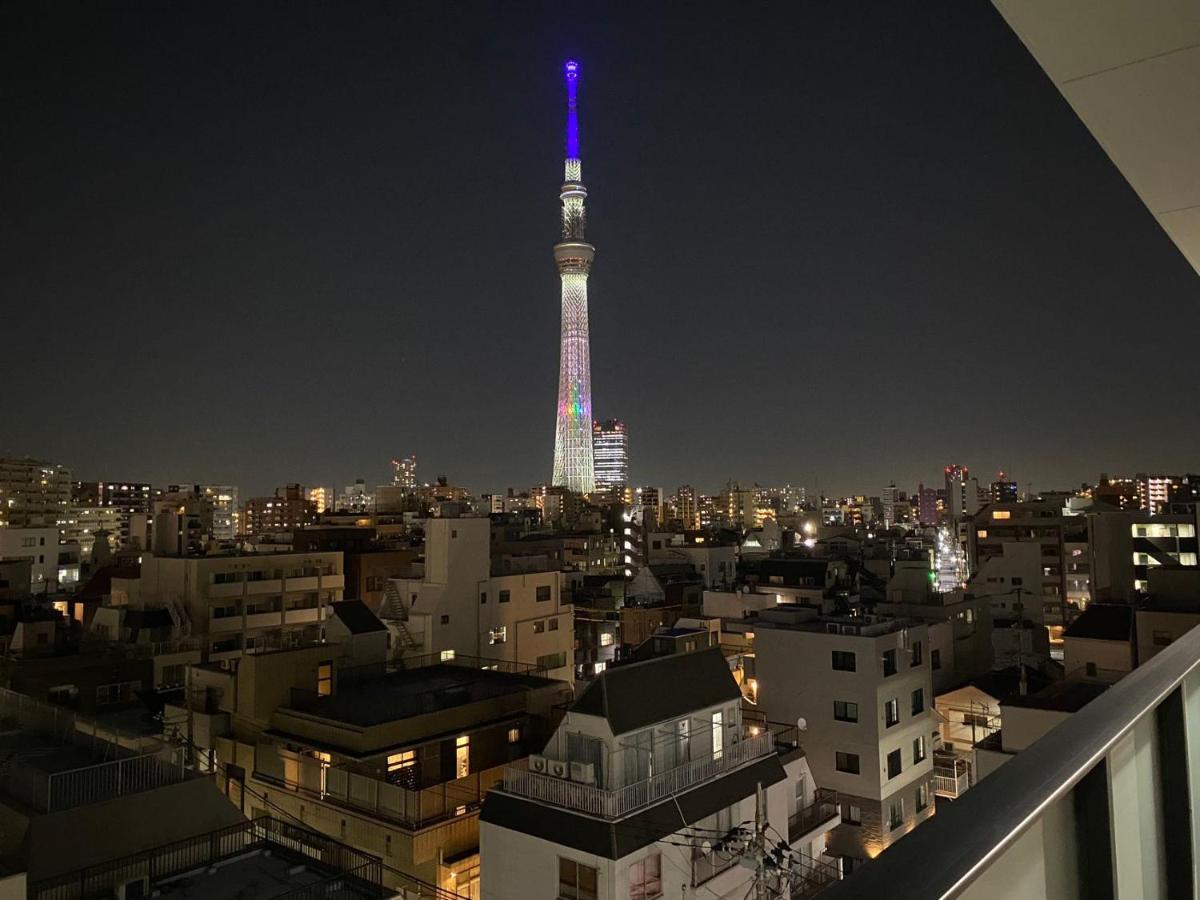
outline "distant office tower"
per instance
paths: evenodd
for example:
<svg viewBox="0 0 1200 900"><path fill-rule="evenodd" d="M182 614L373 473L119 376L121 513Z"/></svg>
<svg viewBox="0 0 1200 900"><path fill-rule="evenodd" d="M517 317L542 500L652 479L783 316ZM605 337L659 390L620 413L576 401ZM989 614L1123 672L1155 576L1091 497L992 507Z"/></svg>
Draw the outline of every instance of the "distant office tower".
<svg viewBox="0 0 1200 900"><path fill-rule="evenodd" d="M968 498L968 492L970 488L969 471L967 467L959 465L945 466L945 480L948 510L949 515L956 520L970 511L974 497Z"/></svg>
<svg viewBox="0 0 1200 900"><path fill-rule="evenodd" d="M402 488L406 491L414 491L416 487L416 470L417 462L415 456L393 459L391 463L393 467L393 486Z"/></svg>
<svg viewBox="0 0 1200 900"><path fill-rule="evenodd" d="M594 422L593 429L594 482L597 490L623 487L628 484L628 439L626 426L623 422L613 419L602 422Z"/></svg>
<svg viewBox="0 0 1200 900"><path fill-rule="evenodd" d="M592 434L592 410L587 293L587 283L595 248L585 241L585 201L587 194L582 182L576 96L579 67L575 61L566 61L565 68L568 105L565 175L560 195L562 210L561 240L553 249L561 281L561 322L560 375L552 484L581 493L591 493L595 488Z"/></svg>
<svg viewBox="0 0 1200 900"><path fill-rule="evenodd" d="M918 490L918 514L920 523L924 525L936 524L938 519L938 494L937 489L920 484Z"/></svg>
<svg viewBox="0 0 1200 900"><path fill-rule="evenodd" d="M328 510L331 510L334 502L334 493L331 487L316 487L308 488L306 494L306 499L312 503L317 514L322 514Z"/></svg>
<svg viewBox="0 0 1200 900"><path fill-rule="evenodd" d="M676 492L676 513L686 529L698 529L700 525L700 519L697 492L691 485L681 485Z"/></svg>
<svg viewBox="0 0 1200 900"><path fill-rule="evenodd" d="M881 513L885 528L889 528L896 522L895 508L897 497L897 491L895 483L891 482L883 489L883 493L881 499Z"/></svg>
<svg viewBox="0 0 1200 900"><path fill-rule="evenodd" d="M1018 487L1017 482L1009 479L1004 471L1000 471L997 480L991 483L989 491L989 500L994 503L1013 502L1018 501Z"/></svg>

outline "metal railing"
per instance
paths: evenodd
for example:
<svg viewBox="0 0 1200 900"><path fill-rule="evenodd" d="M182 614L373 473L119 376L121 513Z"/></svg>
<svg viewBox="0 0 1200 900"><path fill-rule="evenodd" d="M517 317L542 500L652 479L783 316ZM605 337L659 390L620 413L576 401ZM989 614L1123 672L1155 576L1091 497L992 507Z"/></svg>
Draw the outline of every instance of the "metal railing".
<svg viewBox="0 0 1200 900"><path fill-rule="evenodd" d="M839 815L838 795L836 791L820 788L814 792L814 802L789 817L789 825L788 830L789 842L794 842L815 829L823 823L831 821Z"/></svg>
<svg viewBox="0 0 1200 900"><path fill-rule="evenodd" d="M381 860L317 832L268 817L261 817L92 866L29 884L28 893L31 900L84 900L88 898L113 896L118 886L146 879L152 892L157 883L256 851L268 850L287 859L329 871L329 877L280 896L293 900L358 900L383 897Z"/></svg>
<svg viewBox="0 0 1200 900"><path fill-rule="evenodd" d="M706 756L634 783L611 790L514 767L505 768L502 789L508 793L609 819L617 819L774 752L773 735L768 731L725 747L719 755Z"/></svg>
<svg viewBox="0 0 1200 900"><path fill-rule="evenodd" d="M146 754L49 774L45 783L45 812L55 812L181 782L188 777L183 767L183 755L178 753L176 761L169 761L157 754Z"/></svg>
<svg viewBox="0 0 1200 900"><path fill-rule="evenodd" d="M1032 896L1195 896L1195 845L1200 829L1200 789L1196 785L1200 755L1200 629L1193 629L973 786L969 791L825 894L830 899L884 896L897 900L963 897L1006 900Z"/></svg>

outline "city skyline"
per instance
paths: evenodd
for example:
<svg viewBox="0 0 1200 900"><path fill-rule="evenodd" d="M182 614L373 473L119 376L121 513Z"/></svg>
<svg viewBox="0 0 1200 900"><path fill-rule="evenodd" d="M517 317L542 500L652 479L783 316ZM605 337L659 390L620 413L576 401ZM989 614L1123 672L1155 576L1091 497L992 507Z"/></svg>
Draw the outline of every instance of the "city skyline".
<svg viewBox="0 0 1200 900"><path fill-rule="evenodd" d="M18 341L1 365L6 383L32 385L2 397L0 450L65 462L83 477L238 484L250 496L289 482L338 483L382 469L395 447L408 448L454 481L484 490L543 482L550 467L545 424L559 321L545 255L548 177L560 167L560 63L569 53L588 62L590 136L605 151L592 165L606 252L592 328L598 419L622 418L638 436L630 478L640 484L799 483L837 493L933 480L949 459L982 471L1003 466L1039 487L1069 486L1104 471L1187 471L1197 448L1185 360L1166 350L1165 337L1196 325L1195 276L994 10L945 3L913 15L886 7L789 11L767 22L746 11L680 19L660 9L642 11L641 23L534 5L504 17L434 9L420 43L410 35L411 10L381 20L329 8L281 20L258 8L180 28L180 12L156 9L138 21L45 9L21 22L9 97L12 170L3 235L15 333L46 337ZM51 316L94 331L96 377L84 385L70 367L45 366ZM1100 416L1094 397L1105 397L1122 426L1076 435L1081 410ZM77 398L67 424L46 408L52 397ZM463 265L464 233L476 257ZM268 50L251 39L270 29Z"/></svg>

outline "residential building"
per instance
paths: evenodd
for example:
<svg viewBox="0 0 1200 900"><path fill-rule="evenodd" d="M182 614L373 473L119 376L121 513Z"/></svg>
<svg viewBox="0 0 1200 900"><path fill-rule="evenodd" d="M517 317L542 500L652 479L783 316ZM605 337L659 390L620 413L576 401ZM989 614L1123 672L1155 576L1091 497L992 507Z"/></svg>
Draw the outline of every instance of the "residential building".
<svg viewBox="0 0 1200 900"><path fill-rule="evenodd" d="M98 505L119 510L121 515L120 546L124 549L148 549L153 497L152 487L149 483L114 481L99 481L97 485Z"/></svg>
<svg viewBox="0 0 1200 900"><path fill-rule="evenodd" d="M313 509L318 515L333 511L334 505L334 493L332 488L321 486L307 488L305 492L305 499L311 503Z"/></svg>
<svg viewBox="0 0 1200 900"><path fill-rule="evenodd" d="M391 670L382 664L383 643L351 647L346 641L387 636L380 622L359 602L337 604L330 620L331 643L248 656L235 671L206 670L193 677L203 683L206 711L192 716L216 727L205 744L225 768L236 766L236 779L225 787L250 815L273 809L380 859L385 863L384 883L397 891L419 883L466 897L479 898L479 806L485 794L507 766L541 746L553 730L570 695L569 685L532 674L524 667L467 657Z"/></svg>
<svg viewBox="0 0 1200 900"><path fill-rule="evenodd" d="M80 548L81 559L90 562L93 558L93 550L98 536L102 537L105 545L102 549L111 552L119 549L122 516L121 511L111 507L93 506L79 506L72 503L68 510L64 519L59 523L60 536L64 541L77 543Z"/></svg>
<svg viewBox="0 0 1200 900"><path fill-rule="evenodd" d="M417 461L415 455L402 458L394 458L391 462L393 469L392 485L410 493L416 490L417 484Z"/></svg>
<svg viewBox="0 0 1200 900"><path fill-rule="evenodd" d="M875 616L852 617L820 616L815 610L791 605L760 611L754 625L758 706L772 721L797 722L815 782L838 793L843 821L830 837L829 852L841 858L848 869L876 855L934 814L932 745L936 734L927 625L919 621Z"/></svg>
<svg viewBox="0 0 1200 900"><path fill-rule="evenodd" d="M161 605L173 609L194 636L202 642L205 660L229 659L266 648L292 646L318 639L329 605L342 599L344 585L343 562L341 551L301 553L255 553L199 556L159 556L146 553L142 558L139 582L141 602L147 606Z"/></svg>
<svg viewBox="0 0 1200 900"><path fill-rule="evenodd" d="M337 497L336 506L337 512L361 513L366 514L373 513L375 509L375 494L367 489L364 479L358 478L354 484L345 486Z"/></svg>
<svg viewBox="0 0 1200 900"><path fill-rule="evenodd" d="M0 528L40 528L56 526L59 520L65 517L72 499L72 479L70 470L63 466L26 457L22 458L0 458Z"/></svg>
<svg viewBox="0 0 1200 900"><path fill-rule="evenodd" d="M837 863L825 851L826 837L840 822L836 797L816 787L804 750L795 742L795 731L743 724L739 690L720 651L716 648L619 666L604 671L580 693L542 752L510 768L484 801L480 829L483 898L544 897L643 900L654 897L742 897L752 890L755 865L765 857L747 837L758 807L770 838L774 874L767 888L774 896L807 896L840 877Z"/></svg>
<svg viewBox="0 0 1200 900"><path fill-rule="evenodd" d="M1197 506L1188 506L1188 512L1180 514L1152 514L1142 511L1092 513L1087 516L1090 550L1091 581L1095 598L1108 601L1130 601L1149 590L1149 571L1162 567L1200 571L1200 541L1197 536Z"/></svg>
<svg viewBox="0 0 1200 900"><path fill-rule="evenodd" d="M238 503L239 491L236 485L201 485L200 490L209 501L212 507L212 528L211 535L214 540L225 542L233 542L239 534L239 507Z"/></svg>
<svg viewBox="0 0 1200 900"><path fill-rule="evenodd" d="M1093 676L1100 670L1124 674L1132 671L1136 664L1135 608L1127 604L1098 604L1093 604L1066 629L1063 636L1065 673L1071 674L1081 670Z"/></svg>
<svg viewBox="0 0 1200 900"><path fill-rule="evenodd" d="M303 488L298 484L290 484L277 489L272 497L249 498L245 503L242 526L245 534L252 537L265 534L289 533L316 523L316 503L307 497Z"/></svg>
<svg viewBox="0 0 1200 900"><path fill-rule="evenodd" d="M574 668L573 608L563 591L564 577L557 566L493 575L489 518L438 518L425 520L423 574L419 577L391 579L384 616L403 624L404 636L400 649L408 655L459 653L533 665L546 671L550 677L571 681Z"/></svg>
<svg viewBox="0 0 1200 900"><path fill-rule="evenodd" d="M37 595L59 590L60 534L58 524L53 523L40 527L0 527L0 562L29 562L31 569L31 591Z"/></svg>

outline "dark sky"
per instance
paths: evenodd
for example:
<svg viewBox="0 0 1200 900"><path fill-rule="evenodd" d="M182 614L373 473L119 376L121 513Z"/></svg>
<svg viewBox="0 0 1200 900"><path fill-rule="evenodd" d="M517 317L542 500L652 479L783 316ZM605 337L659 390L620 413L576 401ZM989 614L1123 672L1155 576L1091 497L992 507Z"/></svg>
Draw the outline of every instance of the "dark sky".
<svg viewBox="0 0 1200 900"><path fill-rule="evenodd" d="M511 3L5 3L0 14L0 262L4 293L0 450L64 461L84 477L239 483L245 495L285 483L384 482L391 455L416 453L423 479L442 472L478 491L527 486L550 477L557 374L558 280L550 252L557 233L564 105L559 67L568 54L581 59L581 130L591 238L599 250L590 286L594 412L627 420L636 482L714 488L727 477L874 493L890 478L909 488L959 461L983 475L1002 467L1038 487L1071 485L1104 471L1198 469L1194 357L1175 342L1200 324L1196 276L988 2L631 4Z"/></svg>

